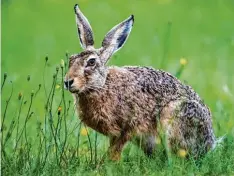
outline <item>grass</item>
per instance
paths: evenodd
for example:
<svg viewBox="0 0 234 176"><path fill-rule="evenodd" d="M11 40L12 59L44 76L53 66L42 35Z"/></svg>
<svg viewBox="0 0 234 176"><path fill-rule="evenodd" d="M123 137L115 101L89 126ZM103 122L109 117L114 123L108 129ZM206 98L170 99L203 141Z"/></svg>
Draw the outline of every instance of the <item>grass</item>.
<svg viewBox="0 0 234 176"><path fill-rule="evenodd" d="M107 175L159 175L189 175L197 174L201 175L206 174L211 175L230 174L234 172L234 141L231 134L227 134L222 146L217 147L217 149L209 153L203 158L197 161L185 159L183 154L169 156L165 156L164 152L164 148L160 140L158 141L157 150L152 158L148 158L137 148L130 143L124 151L123 158L120 162L109 162L106 158L102 164L102 160L108 148L108 142L106 138L89 129L76 119L75 108L70 100L66 101L64 94L64 89L58 86L59 82L58 78L59 74L64 75L64 65L62 61L61 66L56 68L51 87L51 89L45 91L47 97L44 109L44 116L41 120L34 112L35 104L38 100L38 95L44 90L41 90L43 86L39 86L37 91L33 91L27 96L20 93L16 99L13 98L11 92L2 111L1 142L1 167L3 175L52 175L56 174ZM14 115L10 118L7 113L12 110L8 108L12 101L18 101L18 108L14 110ZM182 74L185 67L183 59L181 65L178 69L177 76ZM6 73L2 83L2 93L4 93L5 83L7 79ZM55 97L60 100L55 102ZM30 82L30 76L26 80Z"/></svg>
<svg viewBox="0 0 234 176"><path fill-rule="evenodd" d="M2 4L2 45L1 132L1 170L3 175L56 175L60 174L69 175L234 175L234 114L233 110L234 102L234 74L233 70L234 60L234 24L234 5L232 0L225 0L189 1L184 0L118 1L79 1L82 10L90 21L95 33L96 46L98 46L106 32L113 26L133 13L136 20L131 34L126 44L111 60L109 65L148 65L167 70L192 86L211 108L213 116L213 124L217 138L226 134L223 145L196 162L192 160L187 160L178 155L170 156L170 163L163 153L163 147L159 143L154 158L148 158L134 145L128 144L123 152L122 159L119 163L110 162L106 159L103 165L97 168L108 147L108 139L92 130L87 128L77 119L71 95L63 89L63 77L67 67L67 58L70 53L76 53L80 51L75 25L74 16L72 7L77 1L66 2L61 0L56 1L8 1L4 0ZM62 58L64 62L60 63Z"/></svg>

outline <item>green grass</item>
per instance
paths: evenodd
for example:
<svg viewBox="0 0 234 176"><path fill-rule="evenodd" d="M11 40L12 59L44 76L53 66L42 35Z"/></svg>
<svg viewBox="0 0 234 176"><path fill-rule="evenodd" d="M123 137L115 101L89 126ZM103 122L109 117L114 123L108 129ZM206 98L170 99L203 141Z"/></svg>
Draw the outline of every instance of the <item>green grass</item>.
<svg viewBox="0 0 234 176"><path fill-rule="evenodd" d="M1 94L1 170L3 175L57 175L61 173L67 175L234 175L234 170L234 80L234 0L198 0L194 1L180 0L97 1L91 0L69 1L55 0L28 1L24 0L19 1L3 0L1 5L2 19L1 78L4 83L4 72L8 73ZM173 155L170 164L163 154L163 148L160 144L153 158L148 158L136 147L131 143L127 145L122 155L122 160L118 163L106 161L97 168L108 147L108 142L107 138L88 129L88 135L85 134L85 129L78 119L74 109L71 95L63 90L63 76L66 69L60 67L61 58L67 61L66 52L73 54L81 51L76 31L73 8L74 3L79 3L84 14L88 17L94 30L96 47L100 46L102 39L108 30L131 14L135 14L135 24L128 40L124 47L110 60L109 65L145 65L163 69L176 75L193 87L211 109L213 116L213 126L217 137L226 135L223 145L213 152L208 153L205 157L198 161L188 160ZM180 64L180 58L186 58L188 63L183 69ZM59 114L58 110L59 107L63 108ZM48 55L48 62L44 59Z"/></svg>

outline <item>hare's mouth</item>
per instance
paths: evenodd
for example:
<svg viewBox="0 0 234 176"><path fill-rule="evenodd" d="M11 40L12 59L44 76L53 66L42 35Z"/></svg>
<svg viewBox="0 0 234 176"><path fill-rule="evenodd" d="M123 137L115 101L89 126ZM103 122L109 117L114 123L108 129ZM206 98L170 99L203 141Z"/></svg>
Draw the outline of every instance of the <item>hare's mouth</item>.
<svg viewBox="0 0 234 176"><path fill-rule="evenodd" d="M72 93L79 93L80 91L79 90L72 87L67 90L70 91Z"/></svg>

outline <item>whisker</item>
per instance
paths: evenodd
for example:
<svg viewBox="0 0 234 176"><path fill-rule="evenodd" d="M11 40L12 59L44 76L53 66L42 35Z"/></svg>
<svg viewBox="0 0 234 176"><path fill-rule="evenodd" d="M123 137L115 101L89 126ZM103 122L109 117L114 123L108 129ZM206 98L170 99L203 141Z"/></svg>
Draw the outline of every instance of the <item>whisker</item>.
<svg viewBox="0 0 234 176"><path fill-rule="evenodd" d="M90 86L90 88L92 88L100 92L102 91L98 90L99 89L107 91L109 90L102 87L96 86Z"/></svg>
<svg viewBox="0 0 234 176"><path fill-rule="evenodd" d="M87 86L87 88L98 92L101 93L100 90L99 90L95 87ZM89 89L88 91L90 92Z"/></svg>

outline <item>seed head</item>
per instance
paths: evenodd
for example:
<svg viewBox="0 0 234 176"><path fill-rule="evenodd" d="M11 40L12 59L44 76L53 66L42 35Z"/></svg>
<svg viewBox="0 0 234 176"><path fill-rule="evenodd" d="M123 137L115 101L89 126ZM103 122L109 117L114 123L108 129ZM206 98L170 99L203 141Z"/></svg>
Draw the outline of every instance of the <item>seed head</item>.
<svg viewBox="0 0 234 176"><path fill-rule="evenodd" d="M27 81L30 81L31 77L30 79L30 75L27 76Z"/></svg>
<svg viewBox="0 0 234 176"><path fill-rule="evenodd" d="M22 100L21 99L23 95L20 91L18 95L18 100Z"/></svg>
<svg viewBox="0 0 234 176"><path fill-rule="evenodd" d="M53 78L56 78L56 74L57 73L53 74Z"/></svg>
<svg viewBox="0 0 234 176"><path fill-rule="evenodd" d="M61 68L64 68L64 60L62 58L60 64Z"/></svg>
<svg viewBox="0 0 234 176"><path fill-rule="evenodd" d="M7 77L7 73L5 71L4 75L4 79L8 78Z"/></svg>
<svg viewBox="0 0 234 176"><path fill-rule="evenodd" d="M34 95L34 91L32 89L31 93L31 97L35 96Z"/></svg>
<svg viewBox="0 0 234 176"><path fill-rule="evenodd" d="M46 63L48 60L48 56L46 56L45 59Z"/></svg>
<svg viewBox="0 0 234 176"><path fill-rule="evenodd" d="M57 65L56 70L57 73L59 71L59 67Z"/></svg>

